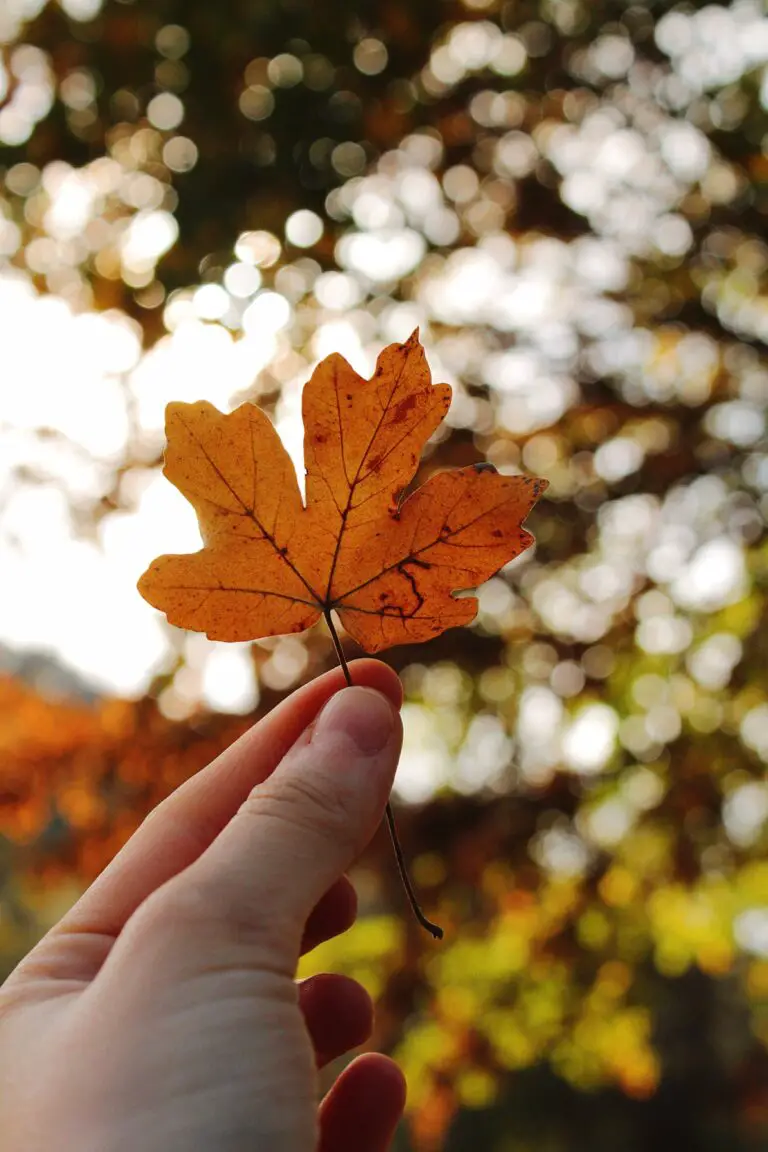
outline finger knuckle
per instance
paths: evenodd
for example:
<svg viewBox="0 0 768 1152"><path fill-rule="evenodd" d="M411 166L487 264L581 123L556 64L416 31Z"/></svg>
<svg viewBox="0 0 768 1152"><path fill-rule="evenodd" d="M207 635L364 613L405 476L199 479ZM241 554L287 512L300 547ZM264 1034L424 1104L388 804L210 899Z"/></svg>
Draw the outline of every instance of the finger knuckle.
<svg viewBox="0 0 768 1152"><path fill-rule="evenodd" d="M132 918L135 931L155 934L159 928L164 931L188 928L196 929L204 922L210 919L210 902L205 899L203 894L196 886L186 883L181 883L175 878L147 897Z"/></svg>
<svg viewBox="0 0 768 1152"><path fill-rule="evenodd" d="M355 840L354 806L351 797L344 788L324 780L313 779L308 773L292 772L276 781L269 779L256 787L245 802L243 809L245 816L256 816L259 820L272 819L303 833L347 843Z"/></svg>
<svg viewBox="0 0 768 1152"><path fill-rule="evenodd" d="M269 967L268 958L277 948L287 929L282 921L279 908L257 889L245 891L238 885L216 876L193 876L194 865L181 881L173 880L148 898L133 917L130 927L137 947L151 941L153 955L158 958L166 954L173 956L195 944L210 958L211 952L224 957L226 965L235 966L246 961L251 968Z"/></svg>

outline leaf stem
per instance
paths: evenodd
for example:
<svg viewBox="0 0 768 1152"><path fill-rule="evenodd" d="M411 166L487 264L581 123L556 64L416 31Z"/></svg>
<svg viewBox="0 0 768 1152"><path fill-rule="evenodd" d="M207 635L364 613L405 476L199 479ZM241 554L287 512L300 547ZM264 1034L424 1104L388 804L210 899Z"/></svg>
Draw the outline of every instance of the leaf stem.
<svg viewBox="0 0 768 1152"><path fill-rule="evenodd" d="M391 803L387 801L386 810L386 819L401 880L415 918L421 926L437 939L442 939L444 934L442 928L428 919L421 909L409 875L398 835ZM324 614L325 619L334 644L337 657L348 685L353 684L348 664L345 656L329 609Z"/></svg>

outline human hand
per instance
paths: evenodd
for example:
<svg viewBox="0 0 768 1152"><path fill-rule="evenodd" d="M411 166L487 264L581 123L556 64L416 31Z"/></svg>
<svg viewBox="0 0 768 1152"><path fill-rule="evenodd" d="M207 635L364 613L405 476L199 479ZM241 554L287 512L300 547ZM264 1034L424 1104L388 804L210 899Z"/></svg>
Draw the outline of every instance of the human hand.
<svg viewBox="0 0 768 1152"><path fill-rule="evenodd" d="M345 1069L318 1108L316 1069L369 1037L373 1010L365 990L345 976L326 974L295 984L298 955L348 928L357 913L354 892L344 874L371 838L384 812L401 747L400 681L384 664L369 660L352 664L355 687L345 689L339 669L299 690L157 808L73 908L26 957L0 989L0 1129L5 1152L385 1152L404 1106L404 1077L389 1059L373 1053L360 1056Z"/></svg>

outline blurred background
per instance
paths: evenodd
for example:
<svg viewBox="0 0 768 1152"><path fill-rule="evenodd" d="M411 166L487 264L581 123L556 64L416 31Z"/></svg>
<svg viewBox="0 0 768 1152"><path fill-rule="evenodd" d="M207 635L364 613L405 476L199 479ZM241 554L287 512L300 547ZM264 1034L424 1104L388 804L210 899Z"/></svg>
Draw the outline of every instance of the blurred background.
<svg viewBox="0 0 768 1152"><path fill-rule="evenodd" d="M476 624L384 655L404 681L406 745L395 794L404 845L427 911L447 929L439 947L411 922L385 834L379 836L357 871L360 923L309 958L304 970L329 966L361 978L379 1004L375 1043L402 1062L411 1092L398 1152L644 1152L651 1149L751 1152L768 1149L768 629L768 439L768 243L768 19L759 0L714 4L606 0L225 0L2 0L0 25L0 978L71 903L154 805L295 687L335 663L326 630L248 645L224 645L172 628L137 595L134 582L156 554L200 547L193 510L161 475L164 404L206 398L225 410L251 399L268 410L301 470L300 390L319 358L338 350L367 375L380 348L420 327L434 376L455 389L449 417L428 448L420 474L482 460L549 478L550 489L528 521L538 544L482 588Z"/></svg>

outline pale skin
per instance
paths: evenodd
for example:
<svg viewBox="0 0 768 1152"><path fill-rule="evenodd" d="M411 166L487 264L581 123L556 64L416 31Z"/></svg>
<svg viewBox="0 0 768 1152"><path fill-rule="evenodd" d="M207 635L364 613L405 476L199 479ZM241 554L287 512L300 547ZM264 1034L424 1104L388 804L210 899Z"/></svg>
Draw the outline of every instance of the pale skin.
<svg viewBox="0 0 768 1152"><path fill-rule="evenodd" d="M370 1037L373 1010L365 990L345 976L325 974L297 984L294 976L300 954L351 926L357 912L354 891L345 874L381 823L401 747L400 684L393 672L378 661L362 660L350 665L355 687L346 689L339 669L300 689L158 807L72 909L25 958L0 989L0 1124L3 1152L279 1152L386 1152L405 1103L403 1075L389 1058L371 1052L353 1059L318 1105L317 1069Z"/></svg>

